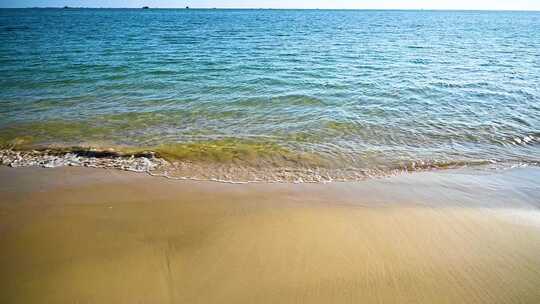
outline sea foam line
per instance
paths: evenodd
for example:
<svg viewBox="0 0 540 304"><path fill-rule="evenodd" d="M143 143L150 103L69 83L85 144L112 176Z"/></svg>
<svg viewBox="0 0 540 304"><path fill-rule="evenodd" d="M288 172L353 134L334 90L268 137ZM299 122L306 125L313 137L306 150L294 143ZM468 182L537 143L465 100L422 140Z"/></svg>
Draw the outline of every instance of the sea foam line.
<svg viewBox="0 0 540 304"><path fill-rule="evenodd" d="M12 167L26 167L37 166L47 168L53 168L67 166L115 169L147 174L154 177L160 177L173 180L206 181L231 184L280 183L284 184L346 182L360 181L369 179L382 178L417 172L472 167L486 167L494 169L500 169L520 167L531 165L526 163L513 163L503 164L493 161L484 161L472 163L457 162L450 166L441 167L435 164L413 163L406 166L385 171L374 169L370 170L359 168L333 169L309 168L260 168L250 171L256 179L250 179L238 174L231 173L221 174L215 172L211 166L207 167L203 164L199 164L187 162L170 162L157 156L152 152L147 152L128 154L105 150L77 149L68 151L62 150L25 150L0 149L0 164ZM231 164L239 173L248 168ZM205 173L203 177L198 177L197 170L200 174L201 170Z"/></svg>

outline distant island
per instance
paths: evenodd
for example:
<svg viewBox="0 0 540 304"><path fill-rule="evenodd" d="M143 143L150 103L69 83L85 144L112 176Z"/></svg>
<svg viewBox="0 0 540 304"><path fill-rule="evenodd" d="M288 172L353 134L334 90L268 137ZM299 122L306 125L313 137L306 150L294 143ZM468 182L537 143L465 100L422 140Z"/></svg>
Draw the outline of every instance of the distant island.
<svg viewBox="0 0 540 304"><path fill-rule="evenodd" d="M149 7L147 6L143 6L142 9L149 9Z"/></svg>

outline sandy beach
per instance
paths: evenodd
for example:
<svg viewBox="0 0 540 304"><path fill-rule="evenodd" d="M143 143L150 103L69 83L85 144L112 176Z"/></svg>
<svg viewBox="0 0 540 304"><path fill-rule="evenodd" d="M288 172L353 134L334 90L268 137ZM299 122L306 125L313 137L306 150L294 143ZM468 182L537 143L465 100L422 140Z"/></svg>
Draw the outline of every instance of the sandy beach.
<svg viewBox="0 0 540 304"><path fill-rule="evenodd" d="M539 168L525 168L491 172L459 170L422 173L351 183L309 184L259 184L237 185L208 182L178 181L113 170L78 168L14 168L0 167L0 302L5 303L538 303L540 299L540 227Z"/></svg>

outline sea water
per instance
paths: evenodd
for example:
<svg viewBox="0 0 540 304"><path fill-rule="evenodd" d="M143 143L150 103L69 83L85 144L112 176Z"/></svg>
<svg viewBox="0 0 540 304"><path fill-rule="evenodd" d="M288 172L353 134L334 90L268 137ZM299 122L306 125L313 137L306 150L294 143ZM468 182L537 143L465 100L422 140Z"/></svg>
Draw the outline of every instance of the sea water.
<svg viewBox="0 0 540 304"><path fill-rule="evenodd" d="M67 149L85 147L100 150L153 151L173 164L178 176L248 180L283 179L313 180L338 178L351 179L403 170L496 164L501 166L536 165L540 160L540 12L305 10L39 9L0 9L0 145L10 149Z"/></svg>

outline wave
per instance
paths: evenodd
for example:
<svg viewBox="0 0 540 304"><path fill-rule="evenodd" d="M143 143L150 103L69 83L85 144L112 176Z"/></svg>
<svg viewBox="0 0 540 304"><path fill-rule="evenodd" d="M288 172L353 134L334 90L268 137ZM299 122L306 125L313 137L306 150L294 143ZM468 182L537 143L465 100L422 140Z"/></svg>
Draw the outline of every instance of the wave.
<svg viewBox="0 0 540 304"><path fill-rule="evenodd" d="M411 161L391 166L367 168L353 167L333 167L306 161L308 158L303 159L296 156L287 162L278 163L270 161L261 161L265 155L270 155L273 151L262 151L265 147L259 146L261 155L256 162L237 162L232 159L225 159L211 155L210 160L206 158L214 151L230 149L229 155L239 154L243 147L234 148L224 145L220 148L207 142L206 148L196 148L195 144L182 147L158 147L154 150L131 150L100 149L84 147L45 148L29 150L0 149L0 164L12 167L27 167L36 166L50 168L70 166L114 169L145 173L152 176L183 180L211 181L231 183L317 183L362 181L367 179L387 177L400 174L429 171L464 168L489 168L493 169L510 168L518 166L539 166L539 162L499 162L491 160L419 161Z"/></svg>
<svg viewBox="0 0 540 304"><path fill-rule="evenodd" d="M277 106L283 107L290 106L299 106L297 107L306 106L325 106L326 104L323 100L312 96L306 95L294 95L289 95L267 97L256 97L240 99L230 103L236 106L249 107L263 107L267 108L269 107L274 108Z"/></svg>

